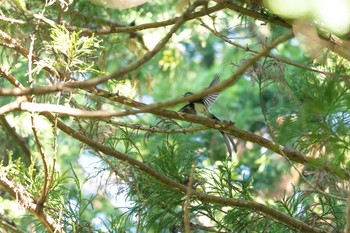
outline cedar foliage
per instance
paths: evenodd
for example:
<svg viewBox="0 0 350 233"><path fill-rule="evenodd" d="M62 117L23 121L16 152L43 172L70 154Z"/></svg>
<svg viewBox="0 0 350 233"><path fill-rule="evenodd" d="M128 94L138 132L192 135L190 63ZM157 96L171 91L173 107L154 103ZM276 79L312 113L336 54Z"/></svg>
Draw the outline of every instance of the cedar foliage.
<svg viewBox="0 0 350 233"><path fill-rule="evenodd" d="M350 218L346 214L349 173L349 127L350 123L349 62L346 54L347 36L339 36L344 45L333 52L328 49L335 36L317 24L317 40L310 41L287 37L255 62L254 57L284 35L290 33L294 22L274 14L260 1L151 1L138 7L121 10L111 9L86 1L48 1L2 0L0 8L0 96L0 151L0 226L6 232L298 232L343 232ZM181 98L186 91L198 92L206 88L216 73L220 74L222 80L235 80L223 87L217 102L209 109L224 122L213 122L205 118L173 113L186 103L142 111L146 104L158 103ZM234 136L238 146L238 153L228 158L218 127ZM305 52L301 47L318 45L319 54ZM235 79L234 73L247 63L249 67ZM294 29L295 35L307 27L303 24ZM103 80L89 85L89 80Z"/></svg>

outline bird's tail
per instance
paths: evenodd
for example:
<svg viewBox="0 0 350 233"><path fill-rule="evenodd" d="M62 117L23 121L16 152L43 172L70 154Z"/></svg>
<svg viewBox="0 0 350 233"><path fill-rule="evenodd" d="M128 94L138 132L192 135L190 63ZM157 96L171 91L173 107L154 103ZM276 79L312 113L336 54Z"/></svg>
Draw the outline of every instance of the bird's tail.
<svg viewBox="0 0 350 233"><path fill-rule="evenodd" d="M231 135L226 133L222 131L219 132L222 134L222 135L224 139L225 143L225 145L230 156L231 158L232 156L232 148L236 154L237 152L237 148L232 136ZM221 120L219 119L213 114L211 114L211 118L219 121Z"/></svg>
<svg viewBox="0 0 350 233"><path fill-rule="evenodd" d="M227 150L229 153L230 157L232 157L232 148L234 152L237 153L237 148L235 143L231 135L228 134L222 131L219 132L222 134L222 135L225 141L225 143Z"/></svg>

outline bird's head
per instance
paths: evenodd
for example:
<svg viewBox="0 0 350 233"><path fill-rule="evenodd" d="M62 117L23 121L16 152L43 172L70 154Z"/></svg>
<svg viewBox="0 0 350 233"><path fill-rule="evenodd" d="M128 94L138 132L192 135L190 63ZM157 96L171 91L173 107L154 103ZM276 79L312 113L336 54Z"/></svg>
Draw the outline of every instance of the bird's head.
<svg viewBox="0 0 350 233"><path fill-rule="evenodd" d="M182 96L186 97L194 94L192 92L188 92L186 93Z"/></svg>

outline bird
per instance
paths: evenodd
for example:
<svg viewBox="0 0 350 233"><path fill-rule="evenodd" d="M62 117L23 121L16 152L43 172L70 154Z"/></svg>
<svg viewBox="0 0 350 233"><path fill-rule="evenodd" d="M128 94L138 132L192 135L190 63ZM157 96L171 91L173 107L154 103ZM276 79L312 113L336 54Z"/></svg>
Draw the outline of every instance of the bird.
<svg viewBox="0 0 350 233"><path fill-rule="evenodd" d="M220 119L218 118L213 114L209 111L209 107L215 102L219 94L219 92L213 92L215 93L210 93L210 94L201 98L191 101L180 109L178 112L183 113L185 113L195 115L201 114L209 118L214 119L218 121L220 121ZM235 152L237 152L237 150L236 145L233 140L232 136L220 130L219 130L223 137L225 141L225 145L228 152L231 157L232 155L232 147ZM217 73L208 87L208 88L216 86L220 83L220 77ZM188 92L184 94L185 98L187 96L193 95L193 93L192 92Z"/></svg>

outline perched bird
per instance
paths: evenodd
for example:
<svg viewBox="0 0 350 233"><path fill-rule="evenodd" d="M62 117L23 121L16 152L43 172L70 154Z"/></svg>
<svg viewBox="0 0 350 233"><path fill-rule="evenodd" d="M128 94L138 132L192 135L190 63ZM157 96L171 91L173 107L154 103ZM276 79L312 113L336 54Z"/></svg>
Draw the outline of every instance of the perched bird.
<svg viewBox="0 0 350 233"><path fill-rule="evenodd" d="M179 110L179 112L197 115L197 114L201 114L206 116L206 117L220 121L215 115L210 112L208 108L215 102L219 94L220 93L216 92L203 97L202 98L191 101L186 105ZM232 136L222 131L220 131L225 141L225 144L230 156L232 156L232 147L236 153L237 151L236 146L233 140ZM215 74L214 78L210 84L208 88L216 86L220 83L220 76ZM192 92L187 92L184 96L194 95L193 94Z"/></svg>

